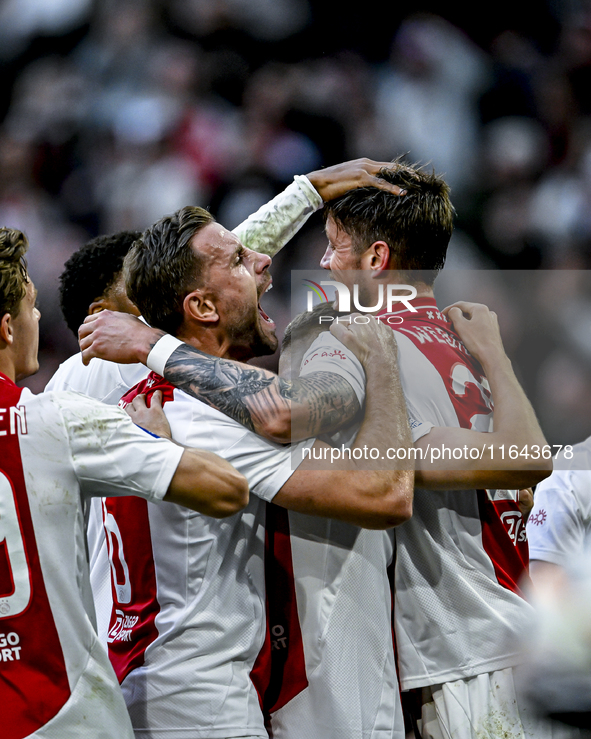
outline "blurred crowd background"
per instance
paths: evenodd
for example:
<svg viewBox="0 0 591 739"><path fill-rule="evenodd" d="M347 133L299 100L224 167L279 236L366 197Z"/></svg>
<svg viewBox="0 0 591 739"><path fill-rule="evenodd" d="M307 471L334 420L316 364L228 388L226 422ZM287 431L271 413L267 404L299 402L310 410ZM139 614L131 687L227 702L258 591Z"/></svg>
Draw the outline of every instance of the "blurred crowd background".
<svg viewBox="0 0 591 739"><path fill-rule="evenodd" d="M333 0L0 0L0 224L25 230L30 240L30 271L38 287L41 311L41 372L26 384L40 391L59 363L78 349L58 310L58 278L67 257L93 235L140 228L188 203L207 207L225 225L232 228L291 181L293 175L361 156L388 161L399 155L432 167L449 181L458 215L449 258L449 269L495 271L483 282L463 276L457 297L487 299L499 312L508 348L551 442L570 443L591 434L591 293L587 271L591 266L591 3L584 0L526 0L485 5L458 3L338 3ZM264 304L282 331L289 319L290 270L314 266L326 247L320 216L314 216L292 245L274 260L275 288Z"/></svg>

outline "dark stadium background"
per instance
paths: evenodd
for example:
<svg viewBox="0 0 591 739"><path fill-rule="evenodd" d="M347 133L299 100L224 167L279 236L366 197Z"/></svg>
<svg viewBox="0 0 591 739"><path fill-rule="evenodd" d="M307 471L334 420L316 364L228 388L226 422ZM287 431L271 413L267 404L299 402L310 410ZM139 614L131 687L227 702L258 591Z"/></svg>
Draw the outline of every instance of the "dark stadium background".
<svg viewBox="0 0 591 739"><path fill-rule="evenodd" d="M59 363L78 348L62 320L57 301L58 276L67 257L91 236L123 229L142 229L162 215L190 203L208 207L225 226L233 227L300 173L359 156L388 160L403 152L411 162L429 163L449 180L459 217L449 256L449 269L498 271L484 283L466 273L456 282L462 298L487 300L498 311L509 353L553 443L577 442L591 433L591 294L588 281L591 248L591 4L574 0L474 3L402 3L337 3L331 0L3 0L0 4L0 224L24 229L31 242L30 271L40 291L42 371L26 384L40 391ZM325 249L320 217L315 216L274 266L275 289L264 303L282 331L289 319L290 269L312 267ZM275 367L276 356L264 363Z"/></svg>

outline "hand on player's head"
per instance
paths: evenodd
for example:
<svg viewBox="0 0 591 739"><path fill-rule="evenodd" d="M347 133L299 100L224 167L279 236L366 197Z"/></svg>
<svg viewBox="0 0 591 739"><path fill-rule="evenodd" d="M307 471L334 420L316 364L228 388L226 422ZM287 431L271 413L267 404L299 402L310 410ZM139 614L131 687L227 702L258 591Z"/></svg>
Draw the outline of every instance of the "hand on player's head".
<svg viewBox="0 0 591 739"><path fill-rule="evenodd" d="M394 166L392 162L379 162L365 158L360 158L312 172L306 175L325 202L332 200L343 195L350 190L365 187L374 187L388 191L393 194L399 196L404 195L406 191L382 178L376 176L383 169L390 169Z"/></svg>
<svg viewBox="0 0 591 739"><path fill-rule="evenodd" d="M123 364L135 363L144 359L139 352L140 339L146 338L142 335L149 331L151 338L157 332L131 314L106 310L87 316L78 333L83 362L86 366L95 357ZM163 335L164 331L157 334Z"/></svg>

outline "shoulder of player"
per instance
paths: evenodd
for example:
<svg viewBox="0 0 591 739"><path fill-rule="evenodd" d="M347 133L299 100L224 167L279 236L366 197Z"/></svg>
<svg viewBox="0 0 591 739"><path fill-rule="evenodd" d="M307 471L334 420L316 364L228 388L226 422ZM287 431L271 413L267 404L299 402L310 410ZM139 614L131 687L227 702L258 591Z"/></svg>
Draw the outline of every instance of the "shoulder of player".
<svg viewBox="0 0 591 739"><path fill-rule="evenodd" d="M578 469L571 471L569 477L569 489L571 493L575 498L582 515L587 521L591 523L591 470L587 469Z"/></svg>
<svg viewBox="0 0 591 739"><path fill-rule="evenodd" d="M63 414L72 414L76 416L84 415L86 418L97 417L109 417L120 418L122 410L115 406L106 404L81 392L69 390L51 390L34 397L38 399L40 402L52 404L57 411Z"/></svg>
<svg viewBox="0 0 591 739"><path fill-rule="evenodd" d="M121 388L130 387L145 377L148 372L147 368L139 364L122 365L97 358L93 358L88 365L83 365L81 352L70 357L62 363L47 385L46 390L53 391L61 391L65 390L83 393L91 397L103 400L110 396L113 388ZM112 400L108 403L113 404Z"/></svg>
<svg viewBox="0 0 591 739"><path fill-rule="evenodd" d="M124 422L127 417L123 411L111 405L107 405L84 394L70 391L47 391L36 395L24 388L18 402L6 417L6 422L12 431L29 439L35 443L42 443L43 438L50 437L56 440L61 439L66 443L75 443L98 433L111 434L118 423Z"/></svg>
<svg viewBox="0 0 591 739"><path fill-rule="evenodd" d="M71 356L61 363L47 385L45 390L62 390L67 388L71 384L72 380L88 373L89 369L84 366L82 362L82 356L80 352Z"/></svg>
<svg viewBox="0 0 591 739"><path fill-rule="evenodd" d="M434 377L440 375L438 367L434 362L432 358L427 356L414 342L409 336L398 329L393 329L398 348L398 361L402 372L407 372L411 377L419 370L421 374L428 373L432 373Z"/></svg>
<svg viewBox="0 0 591 739"><path fill-rule="evenodd" d="M571 469L555 469L550 476L536 486L534 498L536 505L548 503L551 510L561 500L563 506L570 498L569 506L578 509L582 517L591 519L591 470L576 467ZM573 459L573 464L577 464Z"/></svg>
<svg viewBox="0 0 591 739"><path fill-rule="evenodd" d="M321 359L332 358L336 360L359 362L354 353L350 350L338 339L329 331L323 331L311 342L303 357L300 369L306 367L310 362Z"/></svg>

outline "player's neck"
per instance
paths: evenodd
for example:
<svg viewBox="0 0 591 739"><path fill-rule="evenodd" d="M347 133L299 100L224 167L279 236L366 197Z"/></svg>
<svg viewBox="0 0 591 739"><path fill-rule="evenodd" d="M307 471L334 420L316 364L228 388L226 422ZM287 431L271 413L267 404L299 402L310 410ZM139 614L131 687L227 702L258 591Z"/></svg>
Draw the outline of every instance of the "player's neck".
<svg viewBox="0 0 591 739"><path fill-rule="evenodd" d="M14 382L16 382L17 371L8 346L0 342L0 372Z"/></svg>
<svg viewBox="0 0 591 739"><path fill-rule="evenodd" d="M391 265L391 269L387 274L387 282L390 284L407 284L416 289L417 293L416 298L434 298L434 293L432 284L430 285L419 279L410 279L412 275L418 278L421 274L421 271L406 272L397 270L394 265ZM379 282L384 282L381 278Z"/></svg>
<svg viewBox="0 0 591 739"><path fill-rule="evenodd" d="M246 346L235 347L229 336L223 332L209 328L198 332L183 332L182 330L177 333L177 337L186 343L203 352L212 356L246 362L253 357L252 353Z"/></svg>
<svg viewBox="0 0 591 739"><path fill-rule="evenodd" d="M427 285L421 282L419 283L411 283L413 287L417 288L417 298L434 298L434 292L432 286Z"/></svg>

